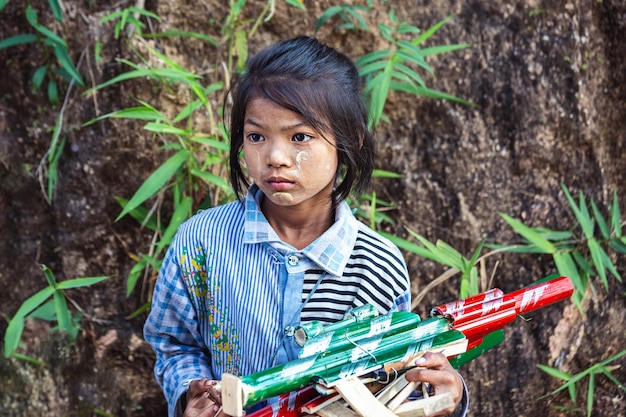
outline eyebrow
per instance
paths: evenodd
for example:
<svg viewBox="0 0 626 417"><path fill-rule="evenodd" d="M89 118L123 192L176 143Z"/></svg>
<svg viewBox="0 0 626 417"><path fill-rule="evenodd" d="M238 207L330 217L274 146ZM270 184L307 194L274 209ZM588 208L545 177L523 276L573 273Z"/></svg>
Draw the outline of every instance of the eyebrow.
<svg viewBox="0 0 626 417"><path fill-rule="evenodd" d="M292 125L289 125L280 127L280 130L285 131L296 129L303 127L308 127L306 128L314 129L311 125L306 122L299 122ZM258 127L263 128L264 126L258 122L253 119L247 117L244 121L244 125L249 124Z"/></svg>

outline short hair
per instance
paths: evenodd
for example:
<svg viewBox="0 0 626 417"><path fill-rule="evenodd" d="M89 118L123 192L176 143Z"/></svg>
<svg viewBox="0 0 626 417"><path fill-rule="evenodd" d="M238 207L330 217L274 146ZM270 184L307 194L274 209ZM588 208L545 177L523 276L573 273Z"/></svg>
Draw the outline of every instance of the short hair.
<svg viewBox="0 0 626 417"><path fill-rule="evenodd" d="M368 111L362 95L361 80L354 62L347 56L311 37L301 36L272 45L253 56L247 62L245 74L234 83L230 116L230 181L237 197L241 199L250 185L241 166L240 153L243 147L243 131L247 104L252 98L262 97L303 116L311 126L321 134L328 132L335 137L338 156L338 168L334 178L336 182L332 197L334 204L345 199L352 193L359 194L367 190L370 185L374 162L373 138L368 128Z"/></svg>

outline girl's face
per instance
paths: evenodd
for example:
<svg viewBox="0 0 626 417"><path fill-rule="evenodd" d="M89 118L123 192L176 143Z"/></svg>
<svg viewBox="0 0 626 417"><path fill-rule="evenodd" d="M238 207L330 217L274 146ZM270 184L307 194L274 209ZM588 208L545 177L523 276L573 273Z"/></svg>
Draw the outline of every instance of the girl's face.
<svg viewBox="0 0 626 417"><path fill-rule="evenodd" d="M285 207L315 208L322 204L328 208L338 166L338 159L334 136L327 134L323 136L311 127L303 116L280 106L268 99L258 97L250 100L246 108L243 143L244 159L250 175L265 195L267 203Z"/></svg>

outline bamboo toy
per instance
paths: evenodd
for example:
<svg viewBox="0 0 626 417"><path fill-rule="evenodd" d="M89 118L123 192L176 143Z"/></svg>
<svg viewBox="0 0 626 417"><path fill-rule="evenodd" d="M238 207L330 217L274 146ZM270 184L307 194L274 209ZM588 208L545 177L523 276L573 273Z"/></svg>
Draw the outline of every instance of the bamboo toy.
<svg viewBox="0 0 626 417"><path fill-rule="evenodd" d="M496 289L433 308L429 319L421 321L418 315L408 312L396 312L378 316L370 305L349 312L343 321L324 326L315 321L296 329L295 339L302 347L298 359L257 373L241 377L228 374L222 374L222 400L224 412L231 416L242 416L243 408L278 395L278 402L247 416L302 417L303 407L312 402L324 403L320 395L339 395L352 406L352 414L364 416L426 415L426 410L418 404L402 404L403 410L396 409L396 414L379 401L379 405L387 410L388 414L369 401L374 398L359 378L367 376L383 382L394 379L414 366L414 360L428 351L444 353L456 368L502 341L504 327L515 320L518 315L530 312L570 297L574 291L569 277L549 278L508 294ZM434 404L442 409L447 407L446 398L432 398L421 400L423 405ZM397 407L404 397L394 399L393 407ZM313 409L305 407L304 412Z"/></svg>

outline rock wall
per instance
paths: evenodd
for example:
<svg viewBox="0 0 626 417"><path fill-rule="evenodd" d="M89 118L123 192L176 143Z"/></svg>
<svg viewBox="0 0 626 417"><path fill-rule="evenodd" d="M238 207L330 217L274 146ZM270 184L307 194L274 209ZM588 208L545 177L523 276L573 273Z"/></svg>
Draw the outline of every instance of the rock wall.
<svg viewBox="0 0 626 417"><path fill-rule="evenodd" d="M473 102L473 106L393 94L386 110L392 122L379 128L379 167L405 174L402 180L379 180L375 189L381 199L399 203L391 214L397 223L387 229L406 236L405 228L451 244L469 257L484 236L491 242L510 242L516 237L497 214L503 212L535 226L565 229L575 224L559 184L566 184L574 194L580 190L606 208L615 189L626 211L626 37L626 6L620 1L457 1L401 0L392 3L400 17L423 29L450 15L454 17L432 39L432 44L468 43L471 47L429 60L436 74L424 77L430 86ZM131 106L136 98L166 101L162 92L149 90L142 82L122 84L87 97L75 86L63 106L51 108L42 94L31 94L31 77L42 56L36 48L18 47L0 50L5 69L0 81L0 301L0 312L11 318L25 299L47 285L38 264L49 265L59 280L87 276L112 275L108 282L70 292L73 311L81 314L82 330L75 344L40 320L26 323L23 352L45 363L40 365L12 359L0 361L0 408L5 416L86 416L90 415L141 416L165 415L164 400L152 376L152 353L140 336L144 316L129 318L150 293L150 276L130 298L125 296L125 280L133 263L131 257L146 250L152 236L129 219L113 222L119 211L115 196L129 197L160 162L159 144L137 124L120 121L81 126L96 115ZM612 279L609 293L595 280L596 294L590 293L584 303L584 317L567 302L541 311L507 329L504 344L460 369L470 387L472 416L574 415L557 405L569 405L566 394L540 399L559 384L535 367L541 362L574 374L624 349L625 285ZM64 35L88 85L99 84L124 70L115 57L130 57L129 44L113 38L111 26L98 26L99 19L113 11L110 5L65 0L65 23L55 23L42 4L38 18ZM156 26L220 35L218 26L228 11L219 0L202 4L181 0L154 0L144 5L163 19ZM555 271L549 257L508 254L490 258L484 267L488 278L496 267L492 285L509 292ZM279 1L274 18L262 26L250 47L254 50L292 34L313 33L314 18L331 3L323 0L300 12ZM63 110L65 149L59 161L59 182L51 205L44 199L38 168L46 154L59 109ZM215 62L218 49L198 41L166 39L159 45L187 68L200 72ZM355 57L382 41L369 34L326 29L318 36ZM624 392L602 377L597 377L594 416L623 416ZM10 2L0 14L0 39L28 31L21 4ZM442 267L407 253L416 294L442 271ZM458 276L429 291L418 311L425 315L432 305L458 298ZM613 372L619 381L626 381L624 358ZM94 61L93 47L102 42L102 61ZM257 13L265 2L249 2L249 13ZM626 267L623 256L614 258L622 275ZM379 9L372 16L386 18Z"/></svg>

